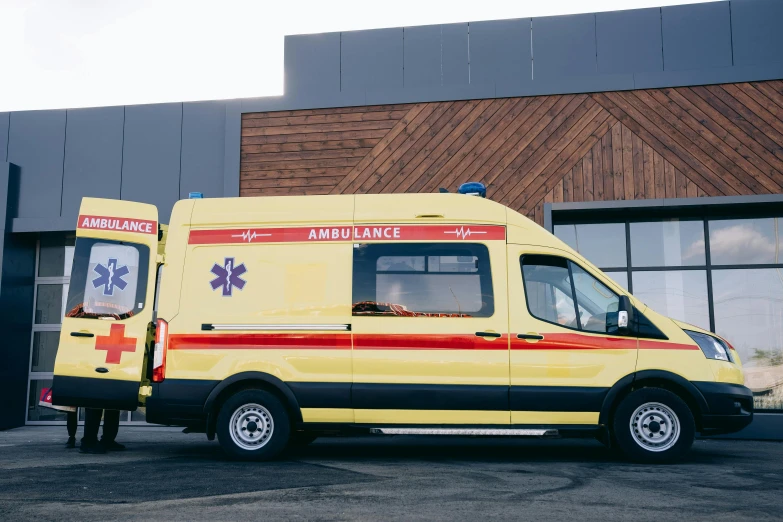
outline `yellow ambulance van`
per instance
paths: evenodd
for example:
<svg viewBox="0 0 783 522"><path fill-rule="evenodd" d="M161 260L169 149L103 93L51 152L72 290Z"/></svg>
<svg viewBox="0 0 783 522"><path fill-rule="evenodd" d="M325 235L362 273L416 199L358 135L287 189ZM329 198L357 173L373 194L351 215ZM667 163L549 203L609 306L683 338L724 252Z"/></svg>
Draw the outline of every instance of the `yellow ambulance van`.
<svg viewBox="0 0 783 522"><path fill-rule="evenodd" d="M55 368L54 404L128 410L145 409L147 422L183 426L217 439L232 458L266 460L290 445L306 443L323 433L360 430L377 434L536 436L592 435L639 461L658 462L680 459L689 449L696 433L729 433L751 423L754 397L745 385L741 363L731 344L713 334L656 313L543 228L501 204L464 194L402 194L193 199L176 202L168 226L159 224L156 207L134 202L84 198L81 205L69 292Z"/></svg>

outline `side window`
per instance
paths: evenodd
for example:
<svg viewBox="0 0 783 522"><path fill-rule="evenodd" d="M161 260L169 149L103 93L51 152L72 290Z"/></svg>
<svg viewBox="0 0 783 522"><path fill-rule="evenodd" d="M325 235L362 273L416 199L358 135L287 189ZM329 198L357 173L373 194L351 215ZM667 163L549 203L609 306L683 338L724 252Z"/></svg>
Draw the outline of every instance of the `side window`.
<svg viewBox="0 0 783 522"><path fill-rule="evenodd" d="M602 333L607 333L607 317L612 313L616 314L619 308L619 296L574 263L570 263L571 267L582 329L588 331Z"/></svg>
<svg viewBox="0 0 783 522"><path fill-rule="evenodd" d="M404 244L354 244L353 268L353 297L352 316L436 317L489 317L495 312L488 250L483 244Z"/></svg>
<svg viewBox="0 0 783 522"><path fill-rule="evenodd" d="M529 311L536 318L570 328L599 333L607 333L607 317L613 319L619 307L619 297L612 291L577 265L563 258L544 255L528 255L520 258L526 297Z"/></svg>
<svg viewBox="0 0 783 522"><path fill-rule="evenodd" d="M126 319L140 312L145 305L149 257L149 247L140 244L88 238L77 238L75 247L68 298L65 316L75 318L112 318L116 320Z"/></svg>

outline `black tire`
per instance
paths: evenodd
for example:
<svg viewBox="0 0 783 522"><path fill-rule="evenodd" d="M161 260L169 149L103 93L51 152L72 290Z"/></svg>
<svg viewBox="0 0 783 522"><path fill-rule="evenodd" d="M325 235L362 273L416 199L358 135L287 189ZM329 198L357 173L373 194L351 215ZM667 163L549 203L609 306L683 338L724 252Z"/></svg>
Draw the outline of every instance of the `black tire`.
<svg viewBox="0 0 783 522"><path fill-rule="evenodd" d="M301 448L306 446L310 444L318 438L318 434L316 433L305 431L296 431L291 433L289 440L288 446L291 448Z"/></svg>
<svg viewBox="0 0 783 522"><path fill-rule="evenodd" d="M640 388L625 397L616 408L612 424L613 434L619 448L626 457L634 461L646 463L662 463L679 461L687 454L691 447L695 436L695 427L694 416L687 404L676 394L663 388Z"/></svg>
<svg viewBox="0 0 783 522"><path fill-rule="evenodd" d="M247 389L238 392L227 399L220 409L217 420L216 432L221 446L226 454L232 459L261 461L273 459L285 449L290 436L290 419L286 408L276 396L266 391L257 389ZM231 435L233 430L237 435Z"/></svg>

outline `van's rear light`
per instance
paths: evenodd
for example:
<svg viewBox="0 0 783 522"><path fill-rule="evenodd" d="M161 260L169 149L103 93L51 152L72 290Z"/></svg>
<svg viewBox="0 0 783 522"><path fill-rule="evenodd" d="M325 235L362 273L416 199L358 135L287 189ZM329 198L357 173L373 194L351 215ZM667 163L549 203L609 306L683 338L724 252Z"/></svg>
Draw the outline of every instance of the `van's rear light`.
<svg viewBox="0 0 783 522"><path fill-rule="evenodd" d="M159 318L157 322L156 335L153 356L153 365L152 382L162 382L165 377L165 371L166 357L168 342L168 325L166 321Z"/></svg>

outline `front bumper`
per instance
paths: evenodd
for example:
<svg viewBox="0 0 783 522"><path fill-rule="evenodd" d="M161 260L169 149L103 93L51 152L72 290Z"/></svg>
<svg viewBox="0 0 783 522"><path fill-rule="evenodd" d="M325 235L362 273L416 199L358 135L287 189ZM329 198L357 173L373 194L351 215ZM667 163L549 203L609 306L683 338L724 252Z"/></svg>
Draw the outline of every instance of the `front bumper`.
<svg viewBox="0 0 783 522"><path fill-rule="evenodd" d="M717 382L693 382L706 401L708 407L707 411L703 412L699 424L701 433L705 435L714 435L732 433L742 430L753 421L753 396L751 390L743 385Z"/></svg>

